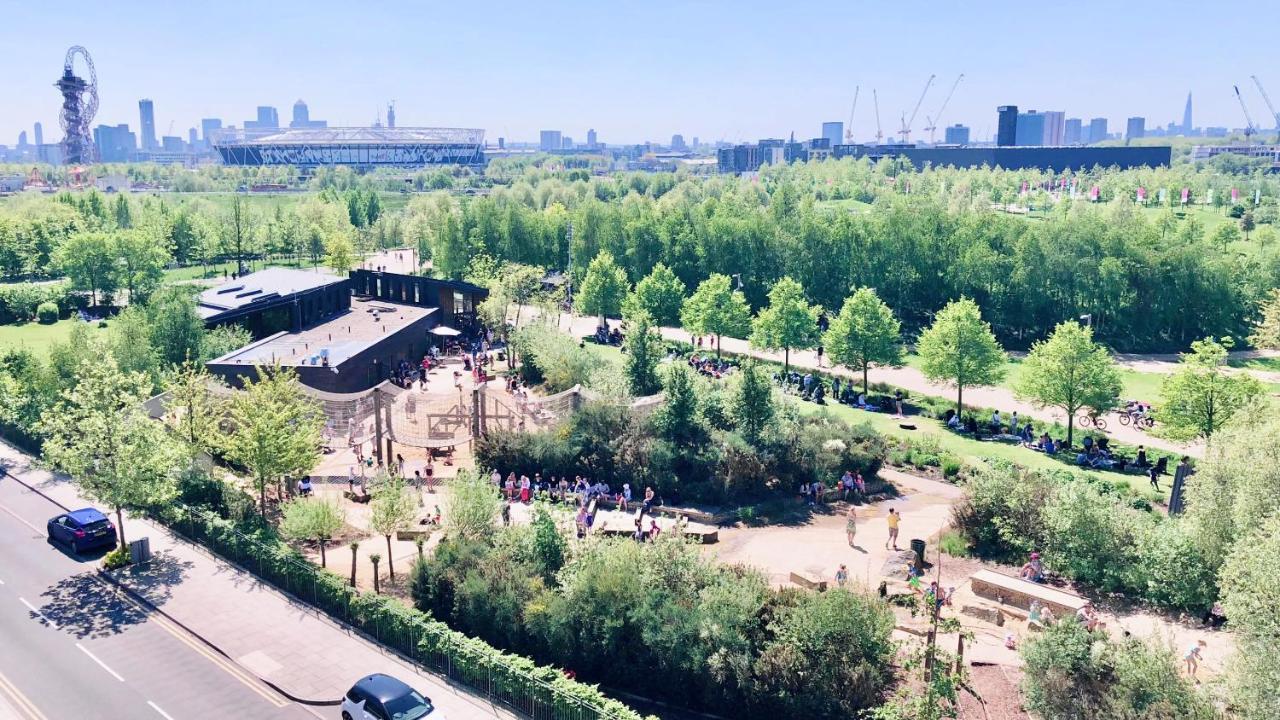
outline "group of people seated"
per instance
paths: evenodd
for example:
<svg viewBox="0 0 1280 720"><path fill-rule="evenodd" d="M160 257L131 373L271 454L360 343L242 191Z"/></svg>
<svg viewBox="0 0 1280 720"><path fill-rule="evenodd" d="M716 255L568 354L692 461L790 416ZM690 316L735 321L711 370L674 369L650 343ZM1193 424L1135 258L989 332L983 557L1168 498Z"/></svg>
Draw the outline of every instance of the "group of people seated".
<svg viewBox="0 0 1280 720"><path fill-rule="evenodd" d="M618 327L610 328L606 326L598 326L594 335L594 341L598 344L617 345L621 345L625 336Z"/></svg>
<svg viewBox="0 0 1280 720"><path fill-rule="evenodd" d="M716 379L720 379L731 373L734 366L725 360L717 358L713 356L704 356L694 352L689 358L688 363L690 367L700 374Z"/></svg>
<svg viewBox="0 0 1280 720"><path fill-rule="evenodd" d="M802 482L799 487L798 492L802 501L811 506L837 498L846 501L850 500L851 496L855 499L864 499L866 495L866 487L865 482L860 472L846 470L838 480L833 488L829 488L822 481Z"/></svg>

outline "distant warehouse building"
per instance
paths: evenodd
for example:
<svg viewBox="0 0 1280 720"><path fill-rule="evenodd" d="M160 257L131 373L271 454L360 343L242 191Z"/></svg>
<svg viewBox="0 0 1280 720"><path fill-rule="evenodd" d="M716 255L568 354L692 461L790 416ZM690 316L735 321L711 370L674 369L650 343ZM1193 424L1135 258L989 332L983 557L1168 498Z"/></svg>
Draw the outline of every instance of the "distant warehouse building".
<svg viewBox="0 0 1280 720"><path fill-rule="evenodd" d="M332 127L328 128L292 128L265 135L246 134L242 132L224 132L214 140L214 146L225 164L246 166L287 165L303 168L346 166L362 171L384 167L407 168L449 164L479 167L484 165L484 131L480 129L387 127Z"/></svg>

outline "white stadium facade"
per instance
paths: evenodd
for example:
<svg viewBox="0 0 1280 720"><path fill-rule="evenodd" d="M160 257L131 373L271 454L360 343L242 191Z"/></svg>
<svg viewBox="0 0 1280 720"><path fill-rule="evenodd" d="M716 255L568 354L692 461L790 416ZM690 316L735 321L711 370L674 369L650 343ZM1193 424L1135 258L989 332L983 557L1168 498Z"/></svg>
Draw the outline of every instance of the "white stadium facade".
<svg viewBox="0 0 1280 720"><path fill-rule="evenodd" d="M311 168L341 165L363 170L383 167L410 168L438 165L460 165L479 167L484 165L484 131L480 129L401 127L331 127L327 128L292 128L264 133L225 132L212 143L226 165L244 166L282 165Z"/></svg>

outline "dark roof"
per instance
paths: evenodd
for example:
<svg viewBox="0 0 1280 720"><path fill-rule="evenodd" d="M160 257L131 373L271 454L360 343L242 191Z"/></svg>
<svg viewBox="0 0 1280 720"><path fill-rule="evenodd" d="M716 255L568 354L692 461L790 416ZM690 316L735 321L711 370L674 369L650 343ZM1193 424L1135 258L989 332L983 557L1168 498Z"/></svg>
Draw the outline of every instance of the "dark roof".
<svg viewBox="0 0 1280 720"><path fill-rule="evenodd" d="M67 515L81 525L85 525L100 521L107 519L106 515L100 511L94 508L84 508L67 513Z"/></svg>
<svg viewBox="0 0 1280 720"><path fill-rule="evenodd" d="M375 673L363 678L356 683L356 687L365 693L383 703L389 700L401 697L413 691L409 685L395 678L385 674Z"/></svg>
<svg viewBox="0 0 1280 720"><path fill-rule="evenodd" d="M315 272L282 268L268 268L219 285L201 292L197 300L197 313L205 319L257 303L284 298L300 293L338 283L344 282L345 278Z"/></svg>

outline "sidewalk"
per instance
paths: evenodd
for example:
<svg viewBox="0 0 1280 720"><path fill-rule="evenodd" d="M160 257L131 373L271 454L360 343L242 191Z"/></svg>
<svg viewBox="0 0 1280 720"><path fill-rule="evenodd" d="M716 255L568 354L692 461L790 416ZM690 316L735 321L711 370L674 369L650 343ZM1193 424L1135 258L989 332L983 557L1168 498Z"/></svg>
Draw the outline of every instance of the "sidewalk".
<svg viewBox="0 0 1280 720"><path fill-rule="evenodd" d="M114 579L144 597L163 614L213 646L245 670L291 697L307 703L334 704L358 678L377 671L400 678L430 697L443 714L452 720L473 720L520 717L436 676L424 673L331 619L262 583L253 576L172 535L166 528L126 515L125 535L132 539L149 536L154 559L147 569L116 571ZM9 471L54 500L69 507L85 506L72 485L30 465L28 459L6 443L0 443L0 457L10 464Z"/></svg>

